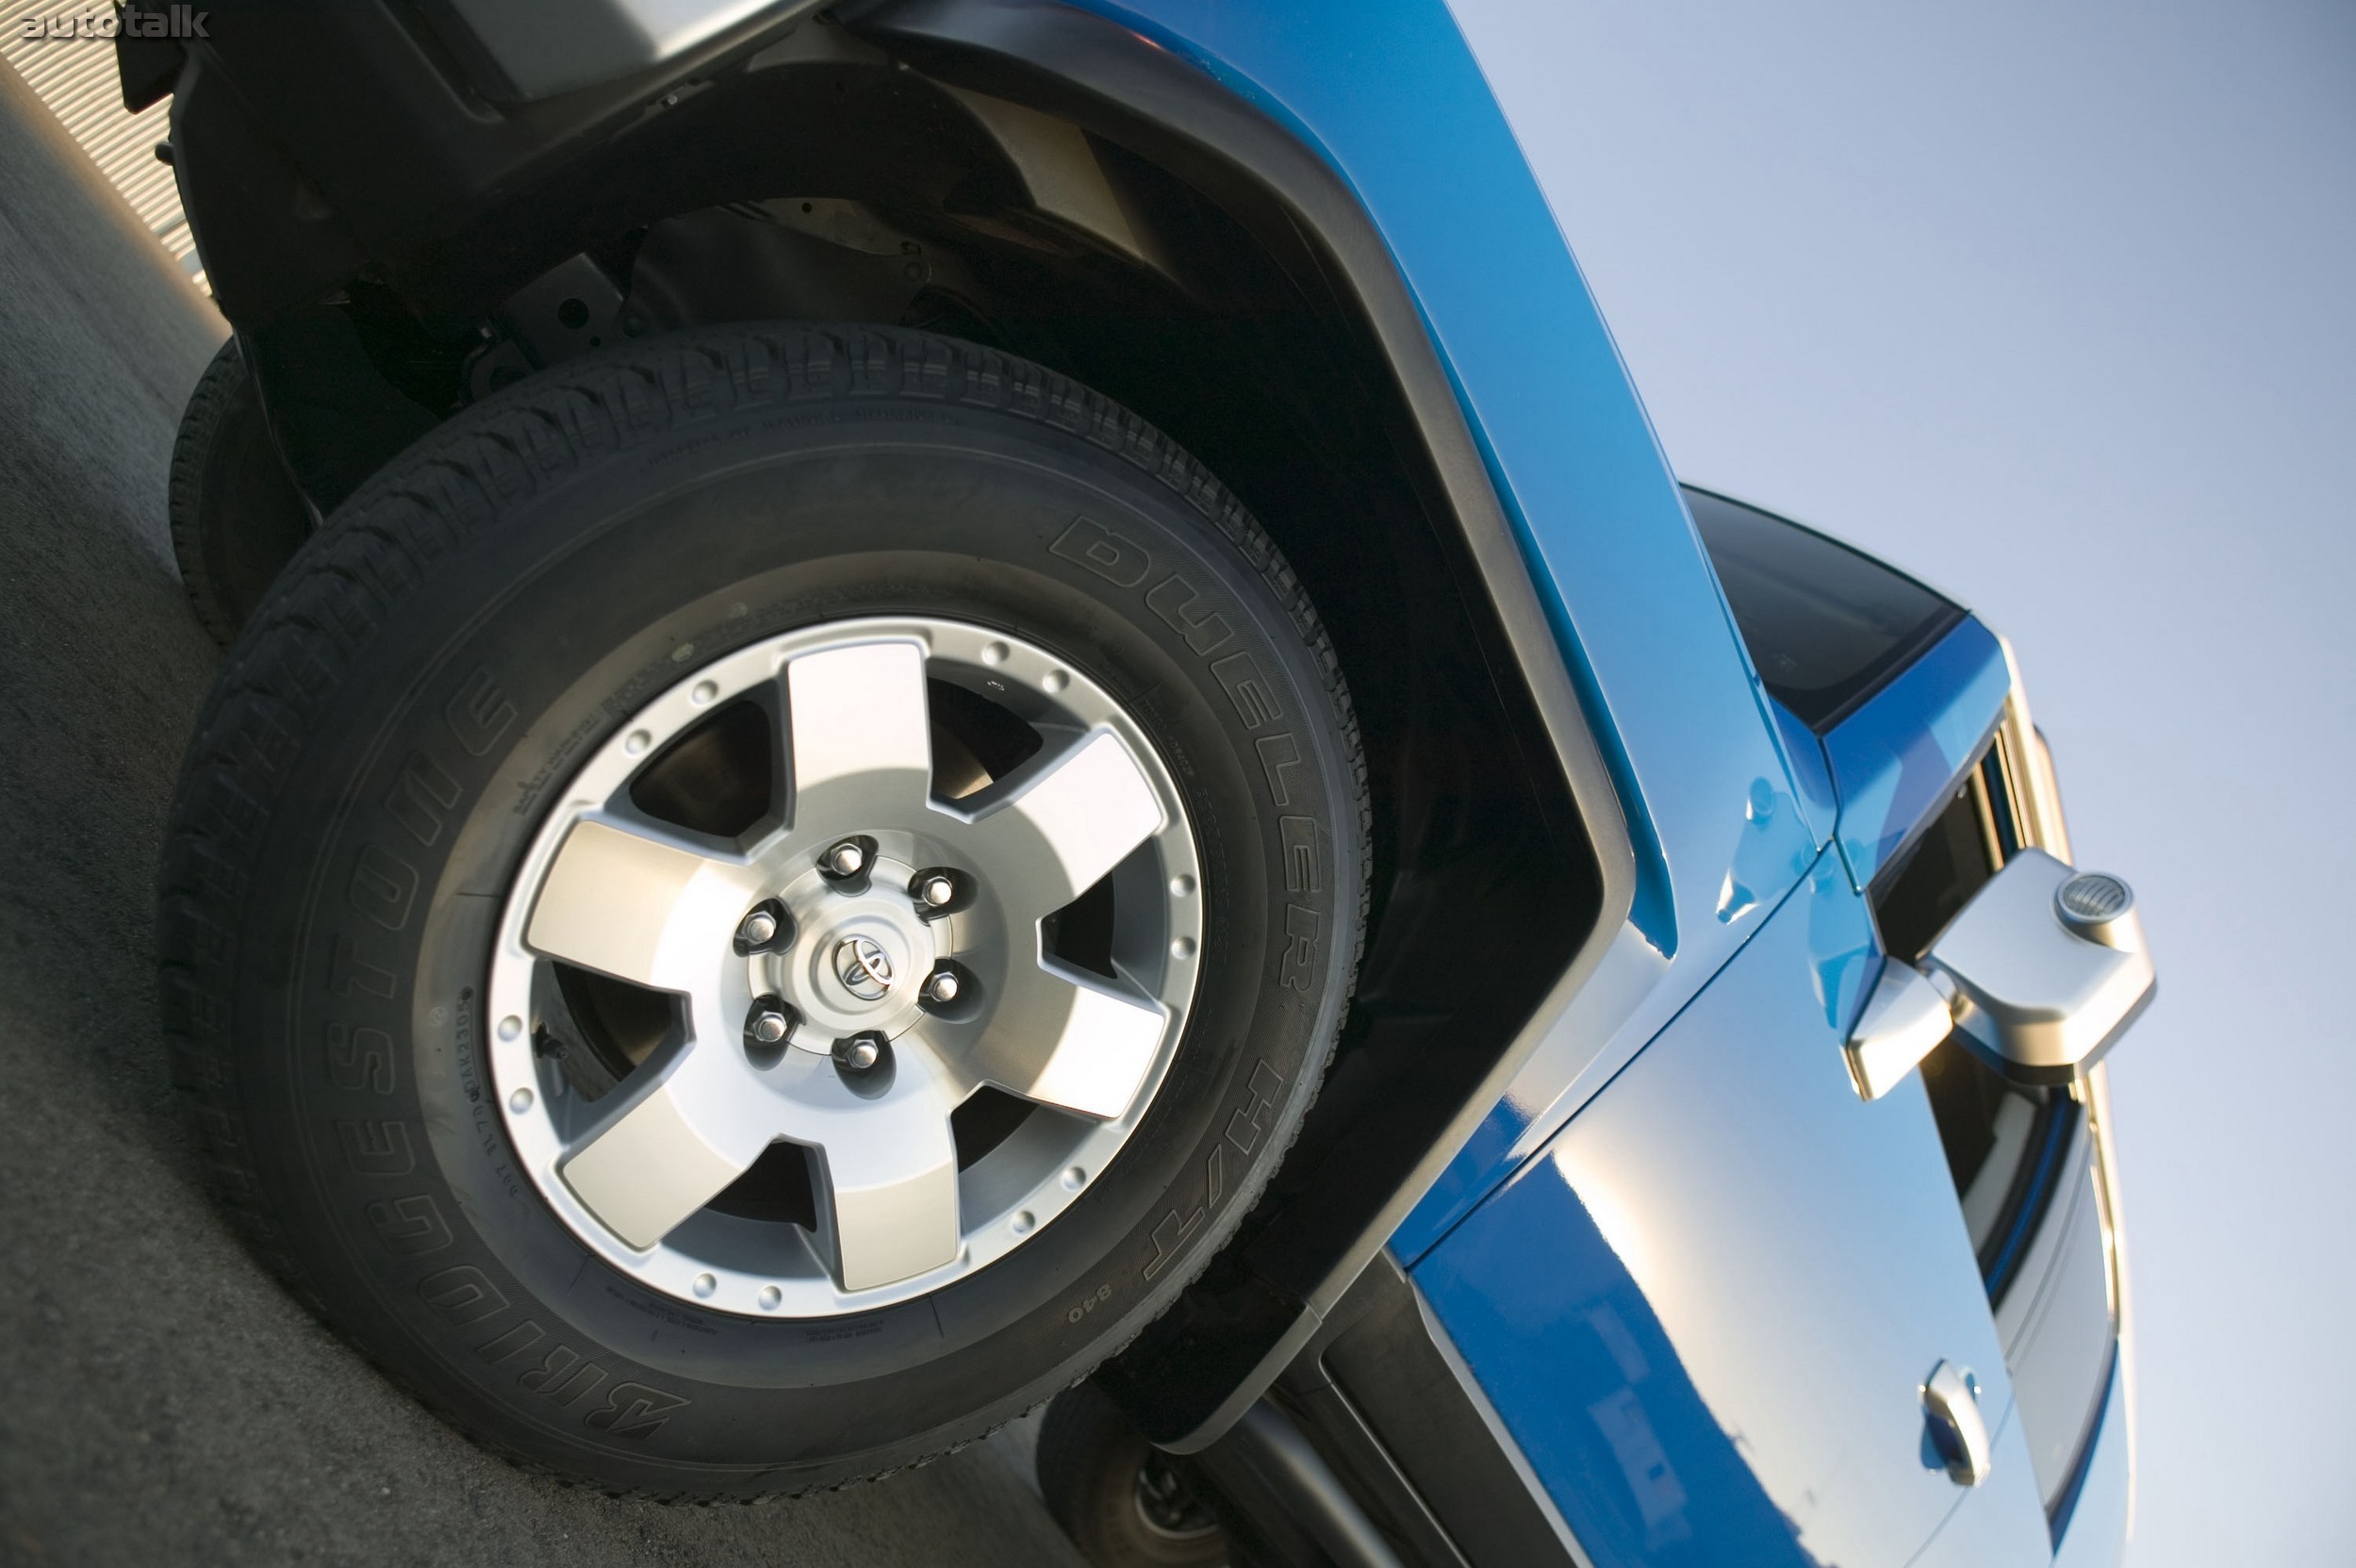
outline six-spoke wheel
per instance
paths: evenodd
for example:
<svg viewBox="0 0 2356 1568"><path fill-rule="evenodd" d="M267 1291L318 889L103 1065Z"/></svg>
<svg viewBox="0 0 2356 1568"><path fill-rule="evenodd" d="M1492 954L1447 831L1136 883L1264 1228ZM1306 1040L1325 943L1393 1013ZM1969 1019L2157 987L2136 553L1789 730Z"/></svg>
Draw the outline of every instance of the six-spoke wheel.
<svg viewBox="0 0 2356 1568"><path fill-rule="evenodd" d="M530 1176L580 1239L664 1292L734 1312L812 1316L859 1310L987 1264L1051 1222L1138 1126L1185 1024L1201 927L1200 872L1182 802L1151 742L1104 688L1043 648L981 625L897 617L822 624L745 647L691 673L632 717L574 778L517 877L489 982L497 1088ZM724 1196L762 1164L801 1164L812 1202L807 1225L730 1215ZM667 779L684 767L728 776L738 821L700 814ZM995 730L1027 729L1030 752L995 776L978 760L975 705L989 706ZM1013 1128L990 1147L959 1147L958 1111L986 1091ZM1068 911L1087 901L1099 952L1068 957L1056 944ZM627 1012L661 1024L620 1038L601 1019ZM575 1050L603 1057L601 1073L579 1071Z"/></svg>
<svg viewBox="0 0 2356 1568"><path fill-rule="evenodd" d="M745 1497L834 1484L939 1454L1065 1389L1162 1313L1240 1226L1306 1116L1347 1005L1366 893L1363 768L1331 650L1282 557L1212 479L1131 416L1017 359L916 333L776 325L712 329L585 357L450 420L360 490L307 544L255 615L193 744L164 877L164 994L203 1157L260 1254L376 1362L488 1444L602 1487L666 1496Z"/></svg>

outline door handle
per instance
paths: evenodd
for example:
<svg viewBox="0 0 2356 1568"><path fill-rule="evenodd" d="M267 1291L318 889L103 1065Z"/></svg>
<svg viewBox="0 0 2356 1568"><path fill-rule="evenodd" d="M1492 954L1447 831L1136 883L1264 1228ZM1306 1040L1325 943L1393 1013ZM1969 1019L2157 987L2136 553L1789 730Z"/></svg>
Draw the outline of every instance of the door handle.
<svg viewBox="0 0 2356 1568"><path fill-rule="evenodd" d="M1985 884L1916 965L1889 961L1845 1048L1852 1080L1861 1098L1871 1101L1887 1093L1952 1032L2001 1076L2031 1084L2066 1084L2093 1065L2150 1003L2157 983L2132 891L2117 877L2078 871L2039 849L2024 849Z"/></svg>
<svg viewBox="0 0 2356 1568"><path fill-rule="evenodd" d="M1951 1478L1959 1486L1975 1487L1986 1478L1992 1467L1992 1446L1986 1424L1979 1406L1976 1379L1971 1373L1941 1360L1921 1386L1920 1393L1931 1444Z"/></svg>

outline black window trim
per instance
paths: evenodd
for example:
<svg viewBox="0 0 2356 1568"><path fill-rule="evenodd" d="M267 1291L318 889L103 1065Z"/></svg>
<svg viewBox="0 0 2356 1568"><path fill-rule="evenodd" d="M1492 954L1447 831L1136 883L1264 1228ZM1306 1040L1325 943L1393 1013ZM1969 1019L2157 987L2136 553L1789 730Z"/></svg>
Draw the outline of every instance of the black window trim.
<svg viewBox="0 0 2356 1568"><path fill-rule="evenodd" d="M1884 657L1872 677L1818 718L1810 721L1779 696L1770 694L1806 729L1821 737L1830 734L1886 688L1967 619L1969 613L1945 594L1879 556L1777 511L1723 491L1680 480L1679 487L1687 496L1699 495L1757 514L1835 548L1919 589L1940 606ZM1744 641L1745 653L1757 670L1757 654ZM1704 539L1703 550L1716 572L1716 562Z"/></svg>

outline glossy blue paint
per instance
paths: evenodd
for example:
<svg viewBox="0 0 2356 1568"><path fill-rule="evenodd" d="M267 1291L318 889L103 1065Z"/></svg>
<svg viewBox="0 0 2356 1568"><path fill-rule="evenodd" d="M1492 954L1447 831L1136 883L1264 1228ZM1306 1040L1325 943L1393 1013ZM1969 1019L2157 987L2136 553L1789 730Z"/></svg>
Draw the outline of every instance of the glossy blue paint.
<svg viewBox="0 0 2356 1568"><path fill-rule="evenodd" d="M1837 1041L1845 1041L1883 967L1883 951L1865 900L1857 897L1844 897L1831 890L1836 877L1836 860L1827 856L1813 867L1813 894L1803 901L1806 925L1804 947L1806 967L1821 1026Z"/></svg>
<svg viewBox="0 0 2356 1568"><path fill-rule="evenodd" d="M1840 806L1821 739L1780 703L1767 697L1768 707L1790 766L1803 806L1820 848L1830 841L1837 829Z"/></svg>
<svg viewBox="0 0 2356 1568"><path fill-rule="evenodd" d="M1574 1532L1601 1562L1903 1563L1960 1510L2028 1509L2025 1518L1971 1523L1985 1539L2035 1540L2044 1528L2033 1488L1959 1492L1927 1454L1919 1383L1941 1359L1975 1370L1992 1427L2009 1422L2012 1395L1982 1285L1920 1080L1868 1104L1851 1090L1839 1048L1874 966L1870 921L1837 857L1827 854L1720 977L1535 1158L1425 1255L1411 1275ZM1614 1353L1606 1310L1639 1354Z"/></svg>
<svg viewBox="0 0 2356 1568"><path fill-rule="evenodd" d="M1193 61L1291 128L1345 180L1381 232L1452 381L1612 774L1639 859L1635 931L1659 960L1645 964L1640 1011L1560 1036L1558 1057L1501 1106L1499 1121L1442 1184L1452 1195L1404 1237L1407 1250L1445 1226L1449 1204L1484 1193L1508 1173L1493 1152L1522 1146L1534 1121L1546 1131L1637 1048L1723 964L1800 874L1795 839L1813 836L1788 766L1670 470L1585 282L1467 45L1440 0L1309 0L1287 6L1238 6L1224 0L1090 0L1090 8Z"/></svg>
<svg viewBox="0 0 2356 1568"><path fill-rule="evenodd" d="M1958 784L2000 718L2011 680L2000 641L1975 619L1968 618L1821 741L1762 691L1757 700L1784 748L1797 799L1782 825L1755 818L1753 828L1778 828L1745 840L1731 857L1717 909L1722 913L1749 907L1753 886L1779 886L1827 835L1837 843L1853 888L1860 892ZM1496 1108L1393 1236L1392 1246L1401 1257L1419 1258L1508 1173L1533 1155L1673 1014L1689 994L1677 985L1663 985L1624 1010L1609 1014L1609 1029L1580 1031L1594 1009L1568 1017L1538 1049Z"/></svg>
<svg viewBox="0 0 2356 1568"><path fill-rule="evenodd" d="M1707 975L1695 979L1704 954L1723 960L1733 955L1717 947L1690 949L1676 962L1623 933L1569 1010L1557 1018L1471 1139L1431 1185L1391 1239L1393 1252L1406 1259L1418 1258L1572 1117L1684 1006ZM1773 905L1815 859L1821 843L1795 797L1755 779L1739 837L1724 859L1725 868L1710 914L1727 929L1755 930L1758 911ZM1860 970L1853 964L1841 983L1856 987Z"/></svg>
<svg viewBox="0 0 2356 1568"><path fill-rule="evenodd" d="M2043 1523L2018 1476L1964 1494L1926 1461L1916 1385L1942 1357L1978 1370L2006 1470L2027 1471L1993 1328L1919 1079L1868 1105L1851 1092L1838 1046L1880 962L1860 891L1971 759L2005 695L2002 650L1969 622L1821 743L1760 691L1668 469L1587 287L1465 43L1440 0L1314 0L1276 8L1212 0L1081 0L1214 76L1292 129L1344 179L1377 226L1422 316L1517 539L1626 816L1639 883L1629 922L1479 1131L1397 1232L1392 1244L1582 1543L1600 1564L1694 1562L2023 1562ZM2104 1470L2081 1506L2101 1515Z"/></svg>
<svg viewBox="0 0 2356 1568"><path fill-rule="evenodd" d="M1823 747L1841 805L1837 840L1855 886L1864 889L1961 782L1999 720L2009 687L2008 670L1999 640L1974 619L1968 619L1826 736Z"/></svg>
<svg viewBox="0 0 2356 1568"><path fill-rule="evenodd" d="M1436 1244L1511 1172L1520 1167L1674 1015L1686 989L1663 981L1672 963L1630 926L1623 929L1565 1013L1555 1020L1501 1098L1393 1233L1390 1245L1394 1254L1409 1264Z"/></svg>
<svg viewBox="0 0 2356 1568"><path fill-rule="evenodd" d="M1445 1308L1447 1327L1460 1347L1507 1343L1543 1376L1505 1376L1483 1385L1535 1463L1574 1535L1598 1568L1645 1564L1755 1564L1762 1568L1814 1563L1689 1374L1670 1334L1575 1192L1558 1180L1530 1180L1508 1187L1495 1201L1510 1205L1511 1216L1496 1226L1477 1225L1418 1275L1419 1285ZM1553 1265L1545 1294L1486 1292L1479 1283L1508 1269L1534 1236L1542 1236Z"/></svg>

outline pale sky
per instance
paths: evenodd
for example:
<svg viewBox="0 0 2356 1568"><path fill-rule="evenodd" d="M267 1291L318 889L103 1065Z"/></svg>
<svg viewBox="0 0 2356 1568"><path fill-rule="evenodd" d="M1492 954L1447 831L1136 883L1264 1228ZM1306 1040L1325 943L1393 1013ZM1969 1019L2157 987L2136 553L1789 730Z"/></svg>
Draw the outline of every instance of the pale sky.
<svg viewBox="0 0 2356 1568"><path fill-rule="evenodd" d="M2161 966L2161 999L2113 1058L2138 1333L2138 1518L2130 1566L2356 1563L2356 1509L2340 1444L2356 1343L2346 1317L2356 1294L2356 1039L2331 990L2355 969L2336 909L2356 878L2342 795L2356 772L2356 517L2343 475L2356 451L2356 8L2340 0L1945 5L1738 0L1457 0L1458 11L1590 278L1679 474L1781 509L1870 547L1956 595L2014 640L2058 761L2079 858L2136 884Z"/></svg>

